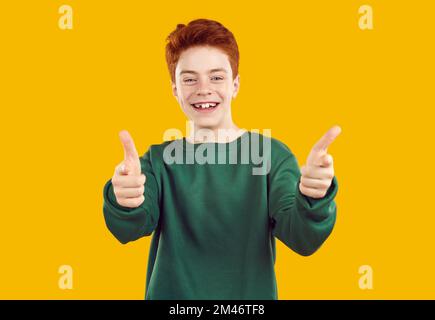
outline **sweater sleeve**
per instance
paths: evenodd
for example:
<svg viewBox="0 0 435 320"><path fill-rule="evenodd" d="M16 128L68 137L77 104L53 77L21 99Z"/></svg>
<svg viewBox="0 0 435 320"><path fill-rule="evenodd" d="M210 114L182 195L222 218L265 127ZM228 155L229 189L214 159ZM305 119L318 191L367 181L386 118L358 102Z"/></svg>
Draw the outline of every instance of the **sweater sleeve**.
<svg viewBox="0 0 435 320"><path fill-rule="evenodd" d="M107 181L103 189L103 212L106 225L112 234L123 244L136 240L144 236L149 236L155 229L158 223L160 214L158 186L155 174L151 162L151 148L140 158L141 168L141 172L145 174L146 178L144 193L144 201L138 208L130 208L119 205L116 200L111 180Z"/></svg>
<svg viewBox="0 0 435 320"><path fill-rule="evenodd" d="M297 161L294 155L289 151L278 160L276 165L272 167L269 177L269 213L273 235L298 254L305 256L311 255L321 246L331 233L335 223L336 217L336 205L334 201L335 196L338 190L338 186L336 177L333 178L332 183L324 197L317 199L305 196L300 191L298 187L301 175Z"/></svg>

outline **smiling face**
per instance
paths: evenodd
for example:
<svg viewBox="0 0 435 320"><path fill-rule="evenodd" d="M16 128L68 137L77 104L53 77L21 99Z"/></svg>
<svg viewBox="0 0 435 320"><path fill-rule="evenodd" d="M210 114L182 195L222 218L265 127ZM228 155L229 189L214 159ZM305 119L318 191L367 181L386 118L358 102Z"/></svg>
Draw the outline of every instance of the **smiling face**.
<svg viewBox="0 0 435 320"><path fill-rule="evenodd" d="M196 128L221 129L226 129L234 127L231 114L231 102L237 95L239 88L239 74L233 81L233 76L231 66L227 55L222 51L214 47L206 46L199 46L186 49L180 56L175 71L175 83L172 83L173 93L186 116L193 122Z"/></svg>

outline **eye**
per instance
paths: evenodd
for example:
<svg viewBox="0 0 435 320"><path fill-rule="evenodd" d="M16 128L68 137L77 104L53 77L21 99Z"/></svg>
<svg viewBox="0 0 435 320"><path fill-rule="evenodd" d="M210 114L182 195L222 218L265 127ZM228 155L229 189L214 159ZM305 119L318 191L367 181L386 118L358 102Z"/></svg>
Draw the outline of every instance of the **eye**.
<svg viewBox="0 0 435 320"><path fill-rule="evenodd" d="M183 82L186 83L192 83L196 81L196 79L188 78L186 79L184 79Z"/></svg>
<svg viewBox="0 0 435 320"><path fill-rule="evenodd" d="M213 76L212 79L213 80L217 81L225 79L223 77L219 76Z"/></svg>

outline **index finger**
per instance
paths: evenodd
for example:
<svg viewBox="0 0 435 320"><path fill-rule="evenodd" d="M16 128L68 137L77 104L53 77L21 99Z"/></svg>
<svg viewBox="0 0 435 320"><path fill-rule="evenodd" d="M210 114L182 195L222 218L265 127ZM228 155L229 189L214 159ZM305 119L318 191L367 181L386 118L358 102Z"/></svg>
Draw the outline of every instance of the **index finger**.
<svg viewBox="0 0 435 320"><path fill-rule="evenodd" d="M314 144L313 150L318 151L326 151L329 146L336 138L341 132L341 128L338 126L334 126L325 133L315 145Z"/></svg>
<svg viewBox="0 0 435 320"><path fill-rule="evenodd" d="M135 160L139 157L133 140L128 131L124 130L122 130L119 134L124 150L124 158L125 160L130 159L135 159Z"/></svg>

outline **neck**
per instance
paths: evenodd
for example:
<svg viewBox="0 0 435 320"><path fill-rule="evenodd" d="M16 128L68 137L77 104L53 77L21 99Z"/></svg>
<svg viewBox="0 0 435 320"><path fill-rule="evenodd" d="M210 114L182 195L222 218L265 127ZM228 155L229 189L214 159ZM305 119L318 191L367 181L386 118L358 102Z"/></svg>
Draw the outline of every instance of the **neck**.
<svg viewBox="0 0 435 320"><path fill-rule="evenodd" d="M236 124L232 122L226 125L221 125L217 127L206 127L200 126L192 122L191 127L190 133L186 139L189 143L197 143L212 142L225 143L230 142L235 140L243 134L246 130L239 128Z"/></svg>

